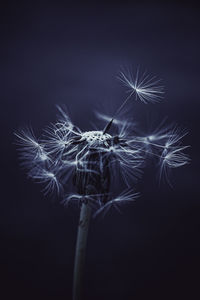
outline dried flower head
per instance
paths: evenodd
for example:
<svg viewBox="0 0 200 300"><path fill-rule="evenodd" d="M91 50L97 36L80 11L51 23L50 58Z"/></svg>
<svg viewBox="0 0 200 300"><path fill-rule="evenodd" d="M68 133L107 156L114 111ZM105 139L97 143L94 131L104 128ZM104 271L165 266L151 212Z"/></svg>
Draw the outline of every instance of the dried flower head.
<svg viewBox="0 0 200 300"><path fill-rule="evenodd" d="M19 146L23 166L28 170L28 176L34 180L45 184L45 193L56 191L60 194L65 204L72 202L82 203L80 202L88 203L96 210L95 215L107 212L111 206L117 208L122 204L128 202L138 197L138 193L135 193L132 188L135 181L140 178L147 159L153 158L157 158L159 166L158 172L160 176L166 176L169 181L168 174L169 169L179 167L189 163L189 159L187 155L183 153L187 146L182 146L181 141L186 133L181 131L176 127L173 129L163 126L159 126L159 128L146 136L141 136L137 134L135 123L129 120L123 121L116 117L133 94L144 103L154 103L161 100L163 93L163 86L157 85L159 81L154 78L144 74L140 77L137 70L134 80L130 73L120 72L120 79L125 85L129 87L131 93L125 100L115 113L111 116L97 112L97 116L105 122L104 129L94 130L83 132L73 124L65 110L58 106L60 116L57 122L48 127L40 139L36 139L31 129L24 129L15 133ZM119 196L112 196L112 188L114 180L119 175L127 187ZM74 192L71 183L75 186L76 190Z"/></svg>

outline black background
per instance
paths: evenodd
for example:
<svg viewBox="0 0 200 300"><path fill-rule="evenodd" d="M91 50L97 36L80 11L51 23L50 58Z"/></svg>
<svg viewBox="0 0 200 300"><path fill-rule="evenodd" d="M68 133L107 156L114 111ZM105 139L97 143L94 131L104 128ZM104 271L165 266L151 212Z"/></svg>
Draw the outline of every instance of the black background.
<svg viewBox="0 0 200 300"><path fill-rule="evenodd" d="M141 66L164 80L166 91L165 100L160 104L148 106L138 102L132 107L134 117L144 128L149 115L152 123L163 120L164 115L168 116L167 122L176 122L190 131L184 142L192 146L188 151L192 159L190 165L174 171L172 179L173 189L164 183L158 188L154 167L148 167L138 188L143 195L135 203L122 209L123 214L113 211L104 218L92 221L89 236L85 276L84 299L184 299L199 299L200 245L199 236L200 220L199 173L199 82L200 24L198 7L190 1L186 4L182 3L160 4L156 2L136 2L80 3L75 1L67 4L46 1L25 3L10 0L1 8L1 140L1 184L0 218L1 244L0 249L1 299L71 299L71 294L74 252L79 210L72 208L65 209L58 201L50 200L41 193L41 187L29 181L19 166L13 132L20 127L31 124L36 134L40 134L42 128L55 120L56 116L55 103L65 103L69 107L73 121L84 130L92 128L90 122L96 122L92 111L96 106L103 103L105 107L117 107L123 99L125 90L116 79L119 68L124 65Z"/></svg>

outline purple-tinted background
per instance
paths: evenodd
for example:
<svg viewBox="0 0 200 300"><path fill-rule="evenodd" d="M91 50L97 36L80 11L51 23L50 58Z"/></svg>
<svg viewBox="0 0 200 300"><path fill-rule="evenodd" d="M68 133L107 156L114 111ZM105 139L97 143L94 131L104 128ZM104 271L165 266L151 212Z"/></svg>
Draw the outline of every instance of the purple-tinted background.
<svg viewBox="0 0 200 300"><path fill-rule="evenodd" d="M117 107L124 98L125 91L116 79L119 68L125 65L140 66L162 78L166 87L166 97L162 104L145 106L139 103L132 106L133 115L143 128L148 127L148 118L156 125L167 114L169 123L174 121L189 129L190 133L185 139L185 143L193 146L188 152L192 159L191 165L175 171L172 181L174 189L164 184L158 189L154 168L149 167L144 174L142 182L138 187L142 194L135 204L123 208L123 215L113 212L101 220L92 221L90 230L86 266L84 299L92 300L109 299L181 299L185 296L189 299L199 299L200 240L199 238L200 220L199 173L199 77L199 44L200 24L198 7L191 3L185 4L132 3L124 2L81 5L74 1L73 5L46 2L25 4L9 1L1 10L1 101L1 184L0 218L1 244L1 285L0 292L2 299L71 299L73 263L78 216L78 209L64 209L63 206L44 197L41 192L41 187L29 181L19 166L17 158L16 147L13 143L13 131L20 127L31 124L38 135L42 128L55 120L56 113L55 104L64 103L69 107L73 121L83 129L91 129L90 121L95 122L93 108L103 103L104 107Z"/></svg>

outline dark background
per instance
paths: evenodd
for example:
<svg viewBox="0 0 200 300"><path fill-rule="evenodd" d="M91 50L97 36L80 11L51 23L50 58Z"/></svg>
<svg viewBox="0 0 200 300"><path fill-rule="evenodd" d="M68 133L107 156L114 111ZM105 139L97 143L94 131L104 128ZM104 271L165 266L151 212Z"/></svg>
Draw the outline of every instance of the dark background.
<svg viewBox="0 0 200 300"><path fill-rule="evenodd" d="M166 114L169 122L176 122L190 131L184 142L192 146L188 151L192 159L190 165L174 171L172 179L173 189L164 184L158 187L154 168L149 167L145 172L139 188L142 194L136 203L122 208L123 214L113 211L104 218L92 221L89 237L85 277L84 299L168 299L199 299L200 247L199 231L200 226L199 167L199 82L200 24L198 7L190 1L186 4L182 3L161 4L154 2L112 2L97 4L73 2L65 5L58 2L27 2L8 1L1 9L1 136L1 184L0 219L1 243L0 250L1 272L0 289L1 299L71 299L71 294L74 252L78 217L78 209L66 209L57 201L50 200L41 193L41 187L29 181L19 166L13 132L20 127L31 124L36 134L40 134L42 128L55 120L56 116L55 103L64 103L69 107L73 121L83 129L91 129L90 121L95 122L93 111L97 104L103 103L105 107L117 107L123 99L125 91L116 79L119 68L124 65L141 66L163 79L166 89L165 99L162 104L146 106L138 102L132 107L134 117L144 128L149 114L152 122L161 121Z"/></svg>

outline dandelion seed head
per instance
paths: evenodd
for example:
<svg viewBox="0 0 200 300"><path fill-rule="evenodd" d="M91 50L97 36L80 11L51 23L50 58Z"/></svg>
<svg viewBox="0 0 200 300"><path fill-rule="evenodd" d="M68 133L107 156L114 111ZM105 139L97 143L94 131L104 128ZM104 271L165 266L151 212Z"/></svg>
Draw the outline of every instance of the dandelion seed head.
<svg viewBox="0 0 200 300"><path fill-rule="evenodd" d="M107 112L103 113L96 112L97 117L102 120L107 122L107 125L100 129L95 126L95 130L82 132L78 127L74 125L65 110L58 106L59 114L57 121L46 128L40 138L36 138L32 129L24 129L15 133L20 153L22 164L26 169L29 177L35 181L44 185L44 194L56 192L62 197L64 204L73 203L87 203L96 211L96 215L100 214L104 215L112 207L119 210L123 204L130 202L138 197L138 193L133 192L132 188L142 176L145 167L148 160L157 161L159 178L165 177L170 185L169 176L169 170L189 164L190 159L183 151L189 146L182 146L182 139L188 133L176 126L171 127L164 125L164 120L154 131L149 129L148 133L140 135L135 120L120 116L124 111L124 107L127 102L133 95L145 103L154 103L161 100L164 92L159 80L137 70L135 77L129 72L121 72L119 78L129 89L130 94L113 115L109 116ZM112 187L119 183L127 188L120 194L112 197Z"/></svg>
<svg viewBox="0 0 200 300"><path fill-rule="evenodd" d="M101 131L87 131L82 134L82 138L85 138L88 144L91 145L96 144L100 144L98 145L104 144L104 143L112 138L110 134L106 133L105 134Z"/></svg>

